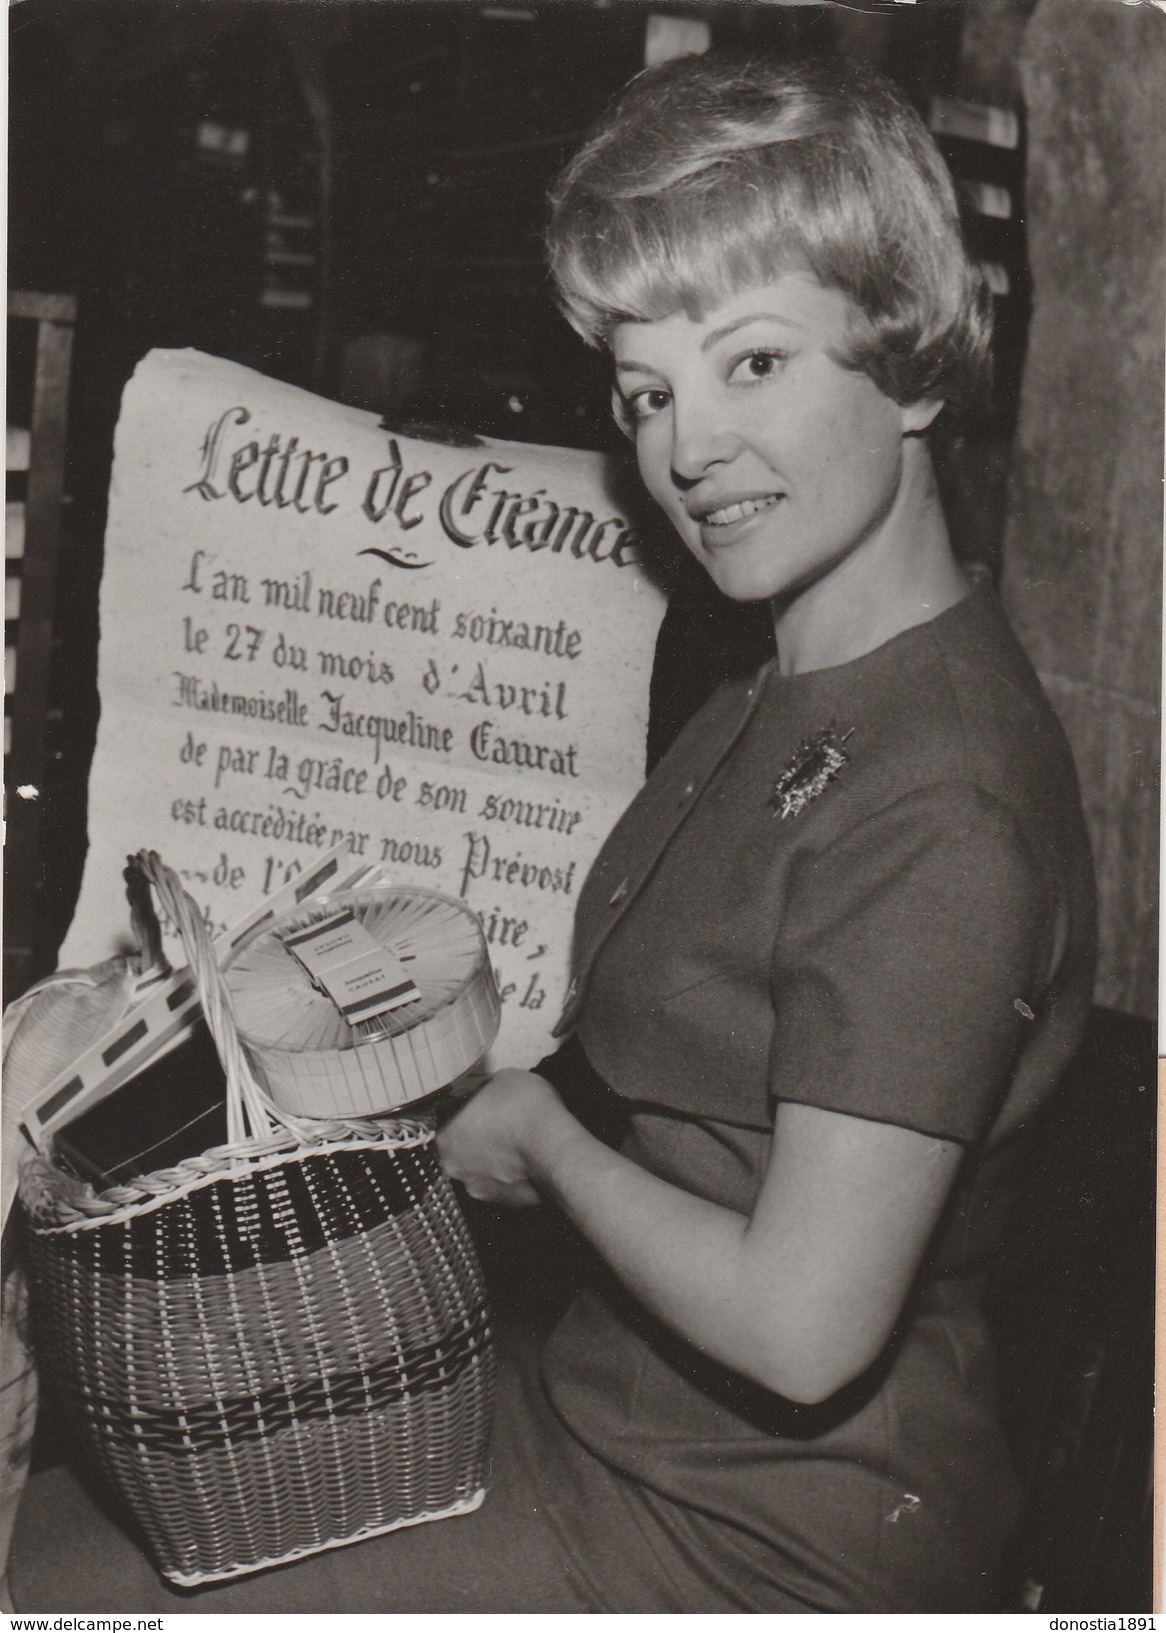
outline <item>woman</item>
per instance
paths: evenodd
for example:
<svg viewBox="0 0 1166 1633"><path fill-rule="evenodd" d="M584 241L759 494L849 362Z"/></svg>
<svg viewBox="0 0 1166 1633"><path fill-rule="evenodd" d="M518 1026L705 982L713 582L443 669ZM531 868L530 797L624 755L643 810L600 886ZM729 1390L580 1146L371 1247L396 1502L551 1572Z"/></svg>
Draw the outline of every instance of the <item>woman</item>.
<svg viewBox="0 0 1166 1633"><path fill-rule="evenodd" d="M986 1610L998 1604L1002 1555L1017 1500L992 1400L992 1354L980 1307L984 1271L1000 1241L1022 1130L1074 1052L1090 1002L1093 912L1089 855L1070 755L1035 679L988 591L970 588L952 557L926 438L973 397L987 352L986 297L961 245L950 178L918 118L883 81L851 65L728 64L688 57L641 75L564 174L553 198L551 261L569 320L614 358L615 403L650 491L723 596L771 605L778 655L754 680L723 687L682 732L601 852L578 906L574 978L560 1030L628 1112L620 1151L593 1137L540 1073L503 1070L443 1128L444 1163L476 1198L561 1207L614 1273L574 1302L545 1349L538 1381L508 1378L495 1443L495 1488L477 1515L397 1535L199 1596L197 1609L682 1610ZM137 1608L174 1602L145 1573L134 1583Z"/></svg>
<svg viewBox="0 0 1166 1633"><path fill-rule="evenodd" d="M951 555L925 434L972 395L987 343L982 292L960 244L950 180L923 127L886 86L853 68L733 67L687 58L641 78L559 183L550 245L563 301L576 329L613 352L617 412L632 434L643 479L693 555L728 598L771 603L778 657L756 682L723 690L689 727L611 837L579 903L572 1024L593 1068L631 1107L631 1133L619 1156L584 1134L536 1075L505 1072L444 1132L444 1159L475 1195L522 1203L549 1194L595 1244L644 1314L589 1294L567 1315L544 1360L545 1387L560 1417L597 1459L642 1483L662 1540L722 1573L727 1603L780 1609L782 1593L820 1609L968 1609L992 1606L1014 1496L989 1397L990 1349L977 1303L1022 1125L1048 1093L1078 1040L1089 1000L1093 932L1090 864L1069 753L989 593L972 593Z"/></svg>

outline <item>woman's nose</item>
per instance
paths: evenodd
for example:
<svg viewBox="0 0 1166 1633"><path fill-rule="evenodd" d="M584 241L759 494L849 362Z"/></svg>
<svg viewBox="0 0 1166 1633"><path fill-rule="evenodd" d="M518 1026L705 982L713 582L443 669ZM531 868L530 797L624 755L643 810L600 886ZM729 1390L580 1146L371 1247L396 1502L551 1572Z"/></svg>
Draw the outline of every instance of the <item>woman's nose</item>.
<svg viewBox="0 0 1166 1633"><path fill-rule="evenodd" d="M673 412L671 462L673 480L678 487L690 487L702 478L712 466L730 461L737 450L737 438L713 404L695 399L686 403L674 402Z"/></svg>

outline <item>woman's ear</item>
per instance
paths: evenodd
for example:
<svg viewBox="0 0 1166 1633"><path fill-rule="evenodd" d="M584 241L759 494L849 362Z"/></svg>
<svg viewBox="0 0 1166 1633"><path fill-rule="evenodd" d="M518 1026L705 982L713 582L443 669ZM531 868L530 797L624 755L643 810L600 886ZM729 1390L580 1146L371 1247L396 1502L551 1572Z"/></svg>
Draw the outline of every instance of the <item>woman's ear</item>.
<svg viewBox="0 0 1166 1633"><path fill-rule="evenodd" d="M945 405L942 399L930 399L926 398L900 407L903 436L919 436L924 434L931 426Z"/></svg>
<svg viewBox="0 0 1166 1633"><path fill-rule="evenodd" d="M616 424L630 442L635 442L635 430L625 401L617 386L613 386L611 393L611 411Z"/></svg>

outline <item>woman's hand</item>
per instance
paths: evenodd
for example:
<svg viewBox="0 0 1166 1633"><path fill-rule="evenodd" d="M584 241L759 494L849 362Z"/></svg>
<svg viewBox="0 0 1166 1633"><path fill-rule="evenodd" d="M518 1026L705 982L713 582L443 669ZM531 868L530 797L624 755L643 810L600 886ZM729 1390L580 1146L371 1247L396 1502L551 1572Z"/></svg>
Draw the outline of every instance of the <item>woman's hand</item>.
<svg viewBox="0 0 1166 1633"><path fill-rule="evenodd" d="M582 1131L546 1080L526 1070L505 1069L497 1073L458 1110L438 1134L438 1150L447 1172L478 1200L522 1207L541 1201L537 1185L558 1139Z"/></svg>

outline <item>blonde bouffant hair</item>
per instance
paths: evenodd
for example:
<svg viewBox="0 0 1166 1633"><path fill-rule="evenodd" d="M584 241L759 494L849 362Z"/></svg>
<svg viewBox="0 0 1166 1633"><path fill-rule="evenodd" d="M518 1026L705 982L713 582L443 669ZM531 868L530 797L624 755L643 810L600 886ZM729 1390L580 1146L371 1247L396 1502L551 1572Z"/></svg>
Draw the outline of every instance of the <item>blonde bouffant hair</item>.
<svg viewBox="0 0 1166 1633"><path fill-rule="evenodd" d="M849 296L855 312L844 363L869 375L884 393L902 404L928 399L946 404L945 422L974 403L987 383L992 307L982 274L966 253L951 175L919 115L881 75L851 60L725 60L709 56L677 58L633 79L552 188L548 242L551 268L565 316L589 345L605 345L617 323L657 318L682 308L696 315L748 287L799 269Z"/></svg>

